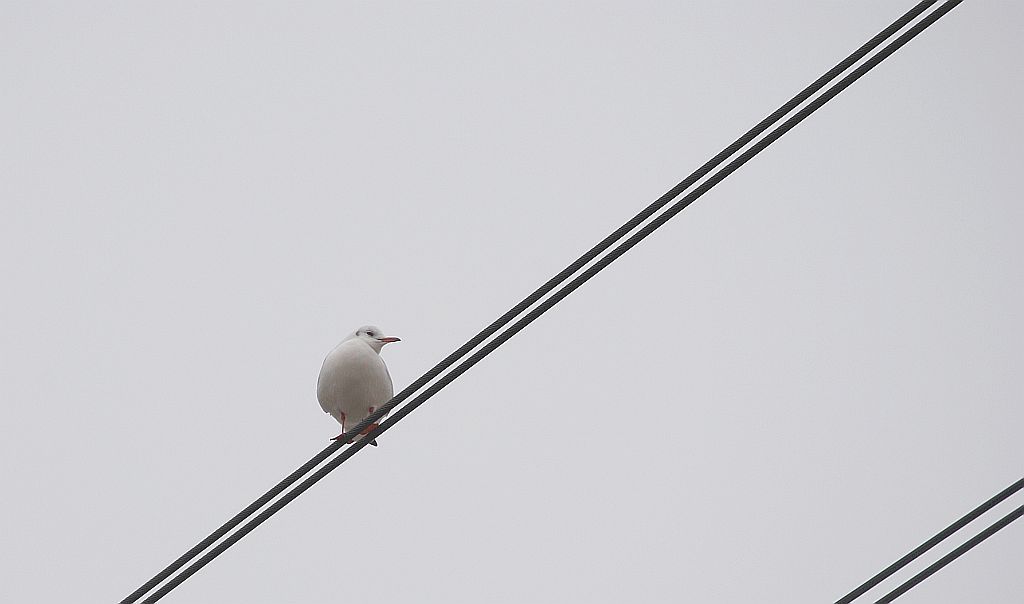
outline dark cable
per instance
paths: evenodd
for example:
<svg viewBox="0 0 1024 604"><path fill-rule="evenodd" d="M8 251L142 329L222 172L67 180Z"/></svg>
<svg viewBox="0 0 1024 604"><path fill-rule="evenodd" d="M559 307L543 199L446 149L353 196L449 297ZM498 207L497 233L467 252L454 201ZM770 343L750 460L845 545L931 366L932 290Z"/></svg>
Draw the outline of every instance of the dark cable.
<svg viewBox="0 0 1024 604"><path fill-rule="evenodd" d="M685 190L796 107L934 4L938 0L926 0L919 3L723 150L535 291L395 396L389 403L365 419L224 524L124 599L120 604L132 604L246 519L338 450L349 440L432 380L571 276Z"/></svg>
<svg viewBox="0 0 1024 604"><path fill-rule="evenodd" d="M177 575L146 599L143 604L156 602L255 528L391 427L436 393L564 298L654 231L811 114L959 4L963 0L948 0L841 80L747 150L586 270L476 352L450 372L446 374L389 418L304 480ZM400 402L396 398L373 414L380 417ZM368 425L374 420L371 414L363 423ZM358 426L349 432L353 436L361 430Z"/></svg>
<svg viewBox="0 0 1024 604"><path fill-rule="evenodd" d="M916 559L926 552L970 523L1012 495L1024 488L1024 477L1017 481L977 507L880 572L834 603L837 604L848 604Z"/></svg>
<svg viewBox="0 0 1024 604"><path fill-rule="evenodd" d="M878 600L874 604L888 604L948 564L1020 517L1024 514L1024 504L1011 512L978 534L937 561Z"/></svg>

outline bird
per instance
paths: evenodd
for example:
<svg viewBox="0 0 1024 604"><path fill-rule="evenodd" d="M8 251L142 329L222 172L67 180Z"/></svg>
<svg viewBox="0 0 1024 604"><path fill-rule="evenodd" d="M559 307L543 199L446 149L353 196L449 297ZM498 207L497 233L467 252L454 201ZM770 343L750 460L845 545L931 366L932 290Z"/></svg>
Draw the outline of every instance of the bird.
<svg viewBox="0 0 1024 604"><path fill-rule="evenodd" d="M348 428L356 425L393 397L393 384L386 365L379 354L386 344L402 341L398 337L386 336L377 326L367 325L359 328L344 339L325 357L317 382L317 397L322 409L342 425L342 433L330 440L337 440L343 436ZM379 425L374 422L361 432L361 437ZM375 440L370 445L377 445Z"/></svg>

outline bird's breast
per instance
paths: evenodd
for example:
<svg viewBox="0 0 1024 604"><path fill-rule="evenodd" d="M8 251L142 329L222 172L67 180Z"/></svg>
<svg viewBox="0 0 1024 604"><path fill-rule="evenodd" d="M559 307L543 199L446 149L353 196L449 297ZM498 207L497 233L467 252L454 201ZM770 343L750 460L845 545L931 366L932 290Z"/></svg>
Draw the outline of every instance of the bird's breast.
<svg viewBox="0 0 1024 604"><path fill-rule="evenodd" d="M356 346L339 346L325 359L318 383L317 393L319 401L326 411L341 411L347 414L352 412L363 413L370 407L378 407L393 396L393 387L385 365L381 357L363 343L356 343L367 350L361 350Z"/></svg>

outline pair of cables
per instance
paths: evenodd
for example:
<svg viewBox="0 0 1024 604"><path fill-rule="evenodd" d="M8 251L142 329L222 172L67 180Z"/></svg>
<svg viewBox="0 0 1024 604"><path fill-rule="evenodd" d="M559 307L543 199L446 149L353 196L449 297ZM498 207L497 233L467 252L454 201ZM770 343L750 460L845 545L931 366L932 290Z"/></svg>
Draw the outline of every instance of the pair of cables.
<svg viewBox="0 0 1024 604"><path fill-rule="evenodd" d="M125 598L120 604L133 604L149 593L142 604L156 602L347 460L497 348L700 197L709 190L958 5L963 0L949 0L928 13L938 0L926 0L919 3L719 153L496 320L370 415ZM393 411L393 415L368 432L366 436L335 455L351 439ZM818 96L813 96L861 60L861 64ZM803 107L766 135L750 144L803 103ZM750 146L715 173L710 173L749 144ZM905 28L903 32L876 53L870 53ZM676 198L708 175L712 174L683 197ZM444 373L467 355L471 355L449 371ZM656 214L674 200L665 212Z"/></svg>
<svg viewBox="0 0 1024 604"><path fill-rule="evenodd" d="M1024 478L1021 478L948 526L941 531L835 602L835 604L849 604L969 524L996 506L1024 488ZM960 545L877 600L874 604L888 604L1000 530L1004 528L1024 514L1024 505L1021 505Z"/></svg>

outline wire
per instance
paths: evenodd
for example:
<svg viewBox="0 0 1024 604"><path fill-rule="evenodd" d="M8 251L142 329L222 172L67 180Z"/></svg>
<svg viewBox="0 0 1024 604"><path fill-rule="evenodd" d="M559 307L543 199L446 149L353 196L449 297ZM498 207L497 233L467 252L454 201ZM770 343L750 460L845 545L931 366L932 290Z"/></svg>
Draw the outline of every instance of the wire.
<svg viewBox="0 0 1024 604"><path fill-rule="evenodd" d="M874 604L888 604L951 562L1014 521L1024 514L1024 504L997 521L978 534L937 561L878 600Z"/></svg>
<svg viewBox="0 0 1024 604"><path fill-rule="evenodd" d="M255 528L391 427L436 393L595 275L756 155L920 33L963 0L949 0L920 21L786 121L661 214L534 309L420 394L390 417L296 486L169 581L145 600L144 604L156 602ZM397 396L324 451L337 447L350 436L354 436L395 407L401 400Z"/></svg>
<svg viewBox="0 0 1024 604"><path fill-rule="evenodd" d="M345 442L379 419L393 407L406 399L507 324L651 216L688 187L704 176L835 78L938 1L926 0L919 3L728 146L719 153L592 248L403 390L386 405L315 456L181 556L124 599L120 604L132 604L176 571L209 547L342 447Z"/></svg>
<svg viewBox="0 0 1024 604"><path fill-rule="evenodd" d="M895 562L843 597L837 600L835 604L848 604L913 561L968 524L1012 495L1024 488L1024 478L1021 478L950 525Z"/></svg>
<svg viewBox="0 0 1024 604"><path fill-rule="evenodd" d="M671 201L692 184L709 173L803 102L909 23L938 0L927 0L917 4L811 84L762 121L727 146L722 151L609 235L603 240L501 316L393 398L377 412L361 422L266 492L258 499L208 535L198 544L183 554L123 600L120 604L132 604L180 568L218 541L230 530L240 524L325 460L329 458L351 438L384 416L396 405L409 397L495 333L582 268Z"/></svg>

